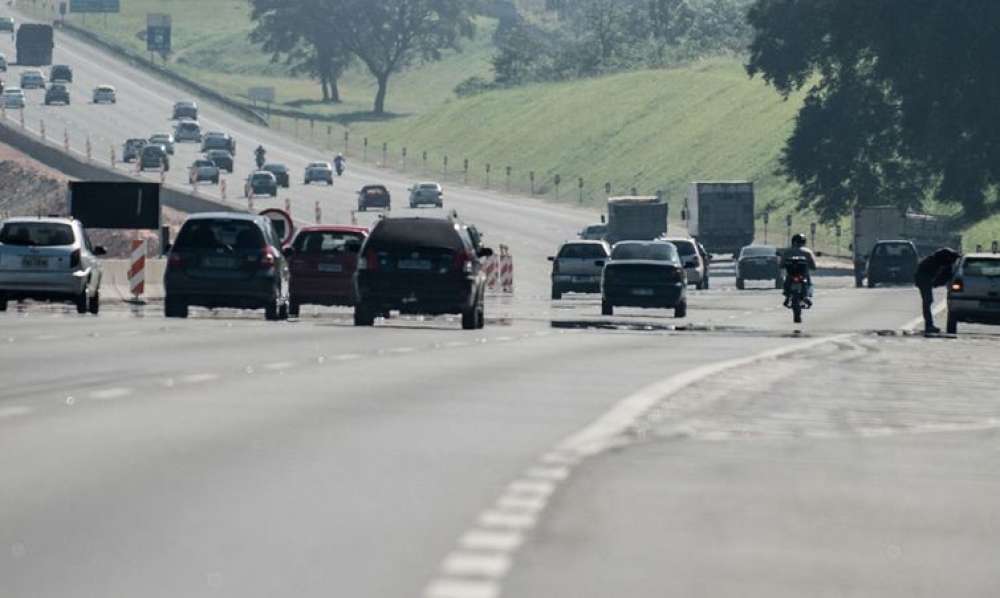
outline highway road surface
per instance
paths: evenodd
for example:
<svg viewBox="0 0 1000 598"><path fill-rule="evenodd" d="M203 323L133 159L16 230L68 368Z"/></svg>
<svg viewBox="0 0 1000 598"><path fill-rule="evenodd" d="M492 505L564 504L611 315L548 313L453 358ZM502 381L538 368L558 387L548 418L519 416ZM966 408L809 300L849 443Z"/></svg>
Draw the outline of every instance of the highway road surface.
<svg viewBox="0 0 1000 598"><path fill-rule="evenodd" d="M193 310L190 320L165 320L160 305L108 304L99 317L79 316L68 307L25 303L0 316L0 595L5 598L422 596L432 598L671 596L996 596L1000 591L996 529L1000 520L996 336L991 328L968 326L958 338L927 339L912 334L920 302L911 288L855 289L849 272L832 268L819 278L816 306L796 328L775 289L735 290L731 261L716 263L711 291L691 291L688 317L677 321L668 310L625 310L604 318L593 295L549 301L546 256L597 214L478 190L449 188L445 204L515 251L516 294L490 300L486 330L465 333L454 318L398 318L355 329L349 310L309 308L300 319L275 324L252 312ZM29 123L45 115L50 130L90 131L94 146L167 129L170 104L188 95L60 34L56 60L74 65L78 99L99 82L118 87L118 106L29 107ZM364 182L385 182L400 201L409 177L354 165L332 188L295 186L288 196L305 219L318 199L328 222L348 218L354 190ZM257 142L295 169L324 156L204 103L202 123L237 135L242 176ZM181 145L174 164L194 159L194 147Z"/></svg>

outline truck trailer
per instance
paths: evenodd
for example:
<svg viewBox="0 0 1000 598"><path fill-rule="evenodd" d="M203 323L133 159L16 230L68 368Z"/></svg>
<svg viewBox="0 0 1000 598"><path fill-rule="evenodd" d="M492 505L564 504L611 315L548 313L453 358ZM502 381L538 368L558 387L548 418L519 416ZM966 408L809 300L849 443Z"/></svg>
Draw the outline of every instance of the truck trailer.
<svg viewBox="0 0 1000 598"><path fill-rule="evenodd" d="M17 65L22 66L45 66L52 65L54 44L53 28L51 25L29 23L20 25L17 32L16 41Z"/></svg>
<svg viewBox="0 0 1000 598"><path fill-rule="evenodd" d="M626 196L608 198L608 214L606 240L611 243L628 240L653 240L666 235L668 227L669 208L667 202L658 196Z"/></svg>
<svg viewBox="0 0 1000 598"><path fill-rule="evenodd" d="M690 184L686 213L689 233L703 244L709 253L716 254L736 254L743 247L752 243L755 235L754 212L755 197L753 183L746 181L735 181L731 182L694 182Z"/></svg>

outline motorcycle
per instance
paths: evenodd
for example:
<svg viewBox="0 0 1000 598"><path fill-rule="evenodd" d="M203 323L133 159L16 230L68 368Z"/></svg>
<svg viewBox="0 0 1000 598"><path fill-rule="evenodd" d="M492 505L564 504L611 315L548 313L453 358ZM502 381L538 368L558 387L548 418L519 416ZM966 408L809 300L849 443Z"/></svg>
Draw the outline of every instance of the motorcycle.
<svg viewBox="0 0 1000 598"><path fill-rule="evenodd" d="M257 170L261 170L266 162L266 152L262 149L258 149L255 153L255 158Z"/></svg>
<svg viewBox="0 0 1000 598"><path fill-rule="evenodd" d="M787 298L786 305L793 313L793 321L798 324L802 322L802 310L812 308L811 295L810 291L811 287L809 273L809 262L807 258L800 256L796 256L786 259L784 266L787 284L786 291Z"/></svg>
<svg viewBox="0 0 1000 598"><path fill-rule="evenodd" d="M342 176L345 169L345 165L343 161L339 161L335 162L335 168L337 176Z"/></svg>

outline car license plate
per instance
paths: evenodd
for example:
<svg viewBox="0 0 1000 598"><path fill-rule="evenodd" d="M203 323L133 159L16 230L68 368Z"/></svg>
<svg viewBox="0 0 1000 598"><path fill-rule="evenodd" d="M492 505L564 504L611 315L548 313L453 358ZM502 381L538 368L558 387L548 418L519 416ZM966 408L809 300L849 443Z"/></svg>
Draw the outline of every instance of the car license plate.
<svg viewBox="0 0 1000 598"><path fill-rule="evenodd" d="M48 268L49 262L48 257L34 256L23 256L22 261L22 267L27 268Z"/></svg>
<svg viewBox="0 0 1000 598"><path fill-rule="evenodd" d="M339 273L343 271L342 265L334 263L322 263L318 265L318 271L322 272L331 273Z"/></svg>
<svg viewBox="0 0 1000 598"><path fill-rule="evenodd" d="M235 259L227 257L205 257L202 262L203 266L211 268L233 268L237 265L237 261Z"/></svg>
<svg viewBox="0 0 1000 598"><path fill-rule="evenodd" d="M631 289L631 293L636 296L650 296L654 295L654 291L652 289L642 288Z"/></svg>
<svg viewBox="0 0 1000 598"><path fill-rule="evenodd" d="M801 293L803 290L802 285L799 283L792 283L789 287L790 292L795 293Z"/></svg>
<svg viewBox="0 0 1000 598"><path fill-rule="evenodd" d="M412 259L403 259L398 261L398 268L401 270L410 270L427 271L432 268L432 264L430 260Z"/></svg>

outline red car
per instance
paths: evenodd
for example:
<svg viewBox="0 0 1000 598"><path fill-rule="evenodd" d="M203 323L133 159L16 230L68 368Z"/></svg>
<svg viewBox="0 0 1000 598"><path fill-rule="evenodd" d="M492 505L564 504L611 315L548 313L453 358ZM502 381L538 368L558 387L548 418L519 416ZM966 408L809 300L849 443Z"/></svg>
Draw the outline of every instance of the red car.
<svg viewBox="0 0 1000 598"><path fill-rule="evenodd" d="M353 280L357 265L358 253L368 234L368 228L351 226L321 225L304 227L298 231L284 252L288 258L291 273L289 314L294 317L298 316L301 304L314 304L328 306L353 306L355 302Z"/></svg>

